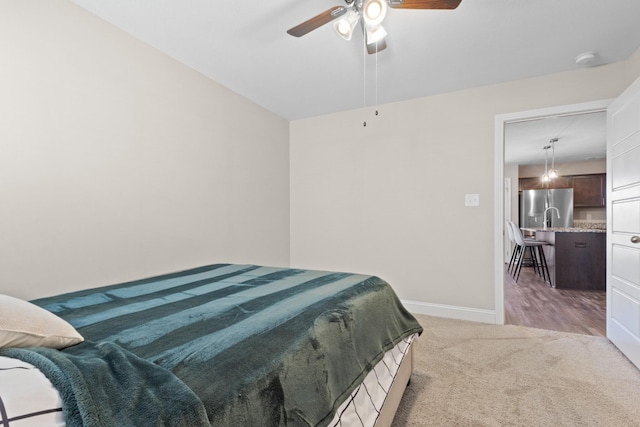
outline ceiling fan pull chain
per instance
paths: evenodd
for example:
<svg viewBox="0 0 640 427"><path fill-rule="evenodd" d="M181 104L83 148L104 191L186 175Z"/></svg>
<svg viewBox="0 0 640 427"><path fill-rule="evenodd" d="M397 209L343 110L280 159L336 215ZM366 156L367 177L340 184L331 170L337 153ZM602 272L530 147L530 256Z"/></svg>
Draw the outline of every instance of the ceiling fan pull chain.
<svg viewBox="0 0 640 427"><path fill-rule="evenodd" d="M363 43L364 47L363 52L363 114L364 116L363 127L367 127L366 116L366 30L363 25Z"/></svg>
<svg viewBox="0 0 640 427"><path fill-rule="evenodd" d="M375 115L378 116L378 64L378 43L376 43L376 51L375 56L376 54L375 67Z"/></svg>

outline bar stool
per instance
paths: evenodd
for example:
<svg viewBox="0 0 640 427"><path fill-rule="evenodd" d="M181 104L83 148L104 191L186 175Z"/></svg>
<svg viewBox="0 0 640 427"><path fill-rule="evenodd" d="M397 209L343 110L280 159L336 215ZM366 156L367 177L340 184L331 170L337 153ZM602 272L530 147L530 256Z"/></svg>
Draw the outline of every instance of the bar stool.
<svg viewBox="0 0 640 427"><path fill-rule="evenodd" d="M506 221L508 235L511 243L513 244L513 248L507 270L510 274L516 264L517 254L519 247L515 240L512 227L510 219Z"/></svg>
<svg viewBox="0 0 640 427"><path fill-rule="evenodd" d="M528 237L521 231L519 227L515 222L508 220L510 231L513 235L517 234L521 235L525 242L536 242L536 239ZM536 263L534 266L534 260L535 256L532 256L530 250L530 257L523 260L523 266L532 266L536 267L536 272L539 276L540 271L538 268L539 264L536 259ZM514 243L517 248L522 248L516 241L514 236ZM516 264L518 257L516 251Z"/></svg>
<svg viewBox="0 0 640 427"><path fill-rule="evenodd" d="M524 246L520 244L515 235L520 233L519 227L512 221L508 220L507 221L509 232L514 244L514 250L512 256L513 262L509 271L514 279L516 279L516 273L520 270L522 266L533 266L536 274L539 275L538 261L535 258L536 252L529 250L529 258L527 258L527 252ZM522 240L527 240L524 236Z"/></svg>
<svg viewBox="0 0 640 427"><path fill-rule="evenodd" d="M548 244L545 242L529 239L525 239L519 227L515 223L510 222L515 241L518 246L517 264L513 273L514 279L517 283L524 259L528 248L530 253L535 273L542 277L545 282L550 282L550 277L546 260L542 247Z"/></svg>

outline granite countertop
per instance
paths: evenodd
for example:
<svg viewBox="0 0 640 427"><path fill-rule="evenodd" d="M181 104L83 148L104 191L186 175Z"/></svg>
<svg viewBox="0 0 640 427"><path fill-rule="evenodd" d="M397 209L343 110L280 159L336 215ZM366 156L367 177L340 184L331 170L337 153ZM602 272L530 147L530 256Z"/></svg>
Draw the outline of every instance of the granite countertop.
<svg viewBox="0 0 640 427"><path fill-rule="evenodd" d="M590 228L578 228L574 227L572 228L550 227L546 229L540 227L536 228L522 228L526 231L537 232L561 232L582 233L580 232L589 233L606 233L606 229Z"/></svg>

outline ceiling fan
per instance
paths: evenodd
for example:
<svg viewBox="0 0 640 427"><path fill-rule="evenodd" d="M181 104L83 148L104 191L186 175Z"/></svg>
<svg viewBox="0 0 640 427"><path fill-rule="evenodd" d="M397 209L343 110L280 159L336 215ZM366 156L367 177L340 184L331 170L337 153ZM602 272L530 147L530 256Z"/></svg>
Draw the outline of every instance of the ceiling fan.
<svg viewBox="0 0 640 427"><path fill-rule="evenodd" d="M381 24L386 15L387 6L396 9L455 9L462 0L345 0L347 6L335 6L304 22L288 30L287 33L296 37L300 37L326 24L335 20L334 27L338 34L346 40L350 40L356 27L359 22L363 29L368 54L376 53L386 48L386 43L385 39L387 34Z"/></svg>

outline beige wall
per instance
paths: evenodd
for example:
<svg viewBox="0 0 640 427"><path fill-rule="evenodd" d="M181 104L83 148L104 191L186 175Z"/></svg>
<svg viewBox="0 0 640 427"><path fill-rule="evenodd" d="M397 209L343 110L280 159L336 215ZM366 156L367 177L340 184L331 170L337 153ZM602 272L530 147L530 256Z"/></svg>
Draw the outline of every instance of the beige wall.
<svg viewBox="0 0 640 427"><path fill-rule="evenodd" d="M361 110L295 121L290 126L291 184L291 265L375 273L390 281L402 299L410 302L413 310L429 313L477 314L486 318L494 309L494 124L496 115L605 99L617 97L640 73L636 54L632 61L433 96L381 106L380 115L363 128ZM464 193L480 193L480 207L464 207Z"/></svg>
<svg viewBox="0 0 640 427"><path fill-rule="evenodd" d="M382 114L363 128L361 110L296 121L290 124L63 0L1 0L0 5L0 118L0 291L28 298L137 278L211 262L247 262L375 273L389 280L403 298L428 312L438 307L489 312L494 309L493 244L494 117L500 114L615 97L640 74L640 53L623 63L411 100L379 107ZM464 193L480 193L480 207L464 208Z"/></svg>
<svg viewBox="0 0 640 427"><path fill-rule="evenodd" d="M0 13L0 292L29 299L79 288L102 285L210 263L229 262L289 265L288 122L265 110L133 38L65 0L1 0Z"/></svg>

